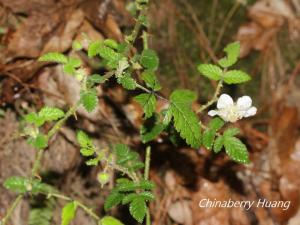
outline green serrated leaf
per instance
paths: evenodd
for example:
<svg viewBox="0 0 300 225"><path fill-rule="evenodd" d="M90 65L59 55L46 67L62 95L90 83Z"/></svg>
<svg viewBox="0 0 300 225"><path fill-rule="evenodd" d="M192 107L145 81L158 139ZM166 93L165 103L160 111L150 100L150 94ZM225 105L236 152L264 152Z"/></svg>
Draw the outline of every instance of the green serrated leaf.
<svg viewBox="0 0 300 225"><path fill-rule="evenodd" d="M42 61L53 62L65 64L68 62L68 58L64 55L62 53L54 52L50 52L48 53L47 53L42 56L38 59L38 61Z"/></svg>
<svg viewBox="0 0 300 225"><path fill-rule="evenodd" d="M46 136L42 134L39 134L36 138L31 141L33 142L30 142L34 148L39 149L43 149L47 147L48 145L48 140Z"/></svg>
<svg viewBox="0 0 300 225"><path fill-rule="evenodd" d="M98 40L93 42L89 45L88 50L88 57L91 57L89 58L96 56L99 52L100 46L101 48L102 42Z"/></svg>
<svg viewBox="0 0 300 225"><path fill-rule="evenodd" d="M35 179L31 181L31 190L30 190L32 194L41 194L39 193L47 194L52 193L56 190L53 187L47 184L41 182L40 180Z"/></svg>
<svg viewBox="0 0 300 225"><path fill-rule="evenodd" d="M94 74L90 76L89 76L87 80L89 82L93 85L96 84L101 84L105 82L106 80L104 77L98 74Z"/></svg>
<svg viewBox="0 0 300 225"><path fill-rule="evenodd" d="M95 90L91 90L87 91L81 92L80 97L80 99L83 105L87 112L92 112L96 107L98 103L98 99L97 94Z"/></svg>
<svg viewBox="0 0 300 225"><path fill-rule="evenodd" d="M107 65L112 68L117 68L120 60L123 58L122 54L120 54L116 52L111 48L104 45L101 45L98 52L100 56L101 57L107 61Z"/></svg>
<svg viewBox="0 0 300 225"><path fill-rule="evenodd" d="M150 141L155 139L164 129L165 127L164 125L160 123L155 123L157 124L154 124L149 127L146 126L146 124L143 125L140 132L141 138L143 143L146 143Z"/></svg>
<svg viewBox="0 0 300 225"><path fill-rule="evenodd" d="M200 64L197 68L200 73L204 76L210 79L215 80L220 80L222 77L223 72L221 68L215 65L211 64Z"/></svg>
<svg viewBox="0 0 300 225"><path fill-rule="evenodd" d="M56 203L53 199L48 199L50 200L47 200L45 205L42 206L44 207L32 208L30 210L28 222L28 225L51 225L53 214L53 213Z"/></svg>
<svg viewBox="0 0 300 225"><path fill-rule="evenodd" d="M123 74L125 75L119 76L117 80L119 84L121 84L124 88L128 90L132 90L136 89L137 85L136 81L128 74Z"/></svg>
<svg viewBox="0 0 300 225"><path fill-rule="evenodd" d="M25 116L24 118L26 122L34 124L38 127L43 125L45 122L44 118L39 117L39 115L37 113L33 112L31 113L30 113L26 115Z"/></svg>
<svg viewBox="0 0 300 225"><path fill-rule="evenodd" d="M54 121L59 119L63 117L64 117L65 113L61 110L59 108L44 106L46 107L44 107L39 111L38 115L39 117L44 119L46 121Z"/></svg>
<svg viewBox="0 0 300 225"><path fill-rule="evenodd" d="M185 139L188 144L195 148L197 148L200 146L201 138L200 128L199 121L196 114L192 111L191 106L192 101L197 97L193 92L186 90L177 90L172 93L170 97L171 103L170 109L174 120L174 124L176 129L180 134L181 137Z"/></svg>
<svg viewBox="0 0 300 225"><path fill-rule="evenodd" d="M82 63L80 59L74 57L70 57L68 61L68 64L75 68L77 68L81 66L81 62Z"/></svg>
<svg viewBox="0 0 300 225"><path fill-rule="evenodd" d="M24 193L28 191L29 186L30 182L29 181L27 178L23 177L11 176L13 177L10 177L5 180L3 185L5 188L17 193Z"/></svg>
<svg viewBox="0 0 300 225"><path fill-rule="evenodd" d="M154 71L147 70L142 73L142 78L147 86L155 91L157 91L161 89L161 87L155 75Z"/></svg>
<svg viewBox="0 0 300 225"><path fill-rule="evenodd" d="M138 20L143 26L148 27L149 25L148 17L144 15L140 15L138 18Z"/></svg>
<svg viewBox="0 0 300 225"><path fill-rule="evenodd" d="M64 65L63 68L64 73L71 75L74 75L76 71L76 70L72 65L67 63L67 64Z"/></svg>
<svg viewBox="0 0 300 225"><path fill-rule="evenodd" d="M107 211L117 205L121 203L123 198L124 198L124 194L118 193L120 192L113 192L115 191L111 192L108 196L105 201L104 207L105 211Z"/></svg>
<svg viewBox="0 0 300 225"><path fill-rule="evenodd" d="M228 137L224 136L224 142L225 150L228 156L235 161L246 164L249 163L249 154L246 147L238 138L234 137Z"/></svg>
<svg viewBox="0 0 300 225"><path fill-rule="evenodd" d="M80 130L78 131L77 132L77 140L79 143L80 147L85 148L90 148L88 147L92 146L92 141L88 135L84 132Z"/></svg>
<svg viewBox="0 0 300 225"><path fill-rule="evenodd" d="M87 166L97 166L99 162L99 158L92 158L94 159L90 159L85 162Z"/></svg>
<svg viewBox="0 0 300 225"><path fill-rule="evenodd" d="M144 49L141 56L140 62L143 67L150 70L156 70L158 68L159 64L159 59L155 51L151 49Z"/></svg>
<svg viewBox="0 0 300 225"><path fill-rule="evenodd" d="M140 195L136 194L138 193L128 193L130 194L126 194L123 199L122 202L123 205L128 204Z"/></svg>
<svg viewBox="0 0 300 225"><path fill-rule="evenodd" d="M86 157L94 155L95 152L94 149L90 148L81 148L80 151L81 154Z"/></svg>
<svg viewBox="0 0 300 225"><path fill-rule="evenodd" d="M134 98L142 107L144 111L146 119L151 117L155 111L156 107L156 97L152 94L144 93L139 95Z"/></svg>
<svg viewBox="0 0 300 225"><path fill-rule="evenodd" d="M101 225L124 225L124 224L115 218L110 216L106 216L102 218L100 222L101 222Z"/></svg>
<svg viewBox="0 0 300 225"><path fill-rule="evenodd" d="M130 204L129 210L131 215L135 219L140 223L142 223L146 214L147 210L147 206L146 203L143 198L135 198Z"/></svg>
<svg viewBox="0 0 300 225"><path fill-rule="evenodd" d="M225 51L227 54L227 56L223 58L218 61L219 65L223 67L223 68L227 68L233 65L237 62L240 52L240 43L238 42L228 44L224 49L224 53Z"/></svg>
<svg viewBox="0 0 300 225"><path fill-rule="evenodd" d="M229 70L231 71L227 71L224 75L224 82L228 84L237 84L246 82L252 79L251 78L247 73L246 73L242 71L238 70Z"/></svg>
<svg viewBox="0 0 300 225"><path fill-rule="evenodd" d="M62 211L62 216L61 214L62 220L61 225L69 225L72 220L74 219L77 208L77 206L76 202L72 201L74 202L67 203L64 207Z"/></svg>
<svg viewBox="0 0 300 225"><path fill-rule="evenodd" d="M210 121L209 126L210 129L216 131L217 131L224 126L225 123L221 118L217 117L215 118L214 118Z"/></svg>
<svg viewBox="0 0 300 225"><path fill-rule="evenodd" d="M216 153L220 152L222 148L224 143L224 139L223 136L218 136L220 137L217 137L214 143L214 147L213 149L215 153Z"/></svg>
<svg viewBox="0 0 300 225"><path fill-rule="evenodd" d="M113 49L118 49L118 45L119 46L117 42L115 40L111 39L106 39L106 41L105 39L103 43L105 43L103 44Z"/></svg>
<svg viewBox="0 0 300 225"><path fill-rule="evenodd" d="M216 132L217 131L211 130L206 130L203 134L203 144L206 148L210 150L212 148Z"/></svg>
<svg viewBox="0 0 300 225"><path fill-rule="evenodd" d="M138 186L140 189L149 190L151 190L155 188L155 187L154 183L148 180L144 180L140 181L140 182Z"/></svg>
<svg viewBox="0 0 300 225"><path fill-rule="evenodd" d="M225 131L223 135L227 137L238 135L237 134L241 131L237 128L229 128L226 130Z"/></svg>
<svg viewBox="0 0 300 225"><path fill-rule="evenodd" d="M83 47L81 43L77 40L76 40L72 42L72 49L76 51L80 51Z"/></svg>

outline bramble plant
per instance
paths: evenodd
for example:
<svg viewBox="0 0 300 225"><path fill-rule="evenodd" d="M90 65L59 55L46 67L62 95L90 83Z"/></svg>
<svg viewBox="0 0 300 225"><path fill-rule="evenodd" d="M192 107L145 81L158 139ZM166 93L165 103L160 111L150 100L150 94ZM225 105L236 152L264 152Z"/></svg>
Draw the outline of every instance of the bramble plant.
<svg viewBox="0 0 300 225"><path fill-rule="evenodd" d="M87 54L90 58L99 57L107 72L102 75L96 74L88 75L79 57L69 57L57 52L50 52L40 57L39 61L61 64L65 73L74 77L80 82L81 88L79 101L66 112L58 108L45 106L38 112L31 112L24 117L23 135L27 138L29 144L37 149L37 154L30 177L10 177L3 183L6 188L19 194L5 216L1 221L1 225L6 225L13 211L24 196L41 194L47 196L49 203L48 211L31 211L29 224L50 224L51 212L56 199L66 200L66 204L62 210L61 225L68 225L74 217L78 208L82 209L99 224L106 225L119 225L123 223L110 216L100 217L90 208L86 206L79 201L66 196L51 186L42 182L39 176L40 163L49 141L60 129L69 117L75 114L79 107L83 106L87 112L91 112L96 108L98 101L96 87L103 84L114 76L123 89L132 90L138 89L144 92L134 97L144 110L144 124L140 131L142 143L146 143L156 138L163 132L169 132L171 127L176 130L184 141L193 148L198 149L202 146L218 154L224 147L226 153L231 159L240 163L249 163L249 157L246 146L235 136L240 132L237 128L223 128L229 122L233 123L244 117L253 116L256 112L256 108L252 106L251 97L245 96L239 98L235 104L231 97L226 94L220 95L223 84L240 84L250 80L250 76L242 71L228 69L237 62L240 50L240 46L238 42L231 43L224 49L226 56L218 61L218 64L200 64L197 69L204 77L218 82L213 98L197 110L192 110L192 103L197 100L196 94L190 90L174 90L168 98L163 97L159 92L162 88L156 76L156 72L159 66L159 59L156 52L148 47L148 35L144 28L142 35L143 43L143 51L133 53L134 43L143 27L147 28L149 24L146 15L149 0L136 0L134 6L138 13L135 26L131 34L125 37L125 43L118 43L111 39L94 41L89 43ZM121 143L114 146L110 149L97 147L85 132L80 130L77 135L81 155L85 157L87 166L96 166L101 163L103 170L97 175L101 188L111 180L110 174L113 170L121 173L122 177L117 179L114 187L105 202L104 209L108 211L119 204L128 205L130 213L135 220L141 223L151 224L150 213L147 203L156 199L152 192L155 185L149 179L150 155L151 149L147 146L145 162L140 161L138 153ZM198 117L217 101L217 110L212 110L207 113L211 116L219 116L214 118L206 126ZM159 112L156 111L157 98L167 102L168 108ZM73 51L81 51L83 47L80 42L76 41L72 45ZM143 84L139 83L132 75L138 71ZM46 134L43 127L46 123L53 126ZM38 217L43 214L43 218Z"/></svg>

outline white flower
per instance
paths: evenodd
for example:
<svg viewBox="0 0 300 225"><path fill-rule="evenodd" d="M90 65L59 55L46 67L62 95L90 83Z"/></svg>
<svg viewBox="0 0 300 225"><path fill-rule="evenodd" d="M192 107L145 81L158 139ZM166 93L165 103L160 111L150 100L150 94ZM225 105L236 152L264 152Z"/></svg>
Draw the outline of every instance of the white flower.
<svg viewBox="0 0 300 225"><path fill-rule="evenodd" d="M217 110L210 110L208 113L209 116L213 116L217 115L221 117L224 121L231 122L235 122L240 119L244 117L249 117L255 115L257 111L257 108L252 106L252 101L250 97L248 96L243 96L239 98L238 99L236 103L233 100L230 96L226 94L222 94L219 98L217 104Z"/></svg>

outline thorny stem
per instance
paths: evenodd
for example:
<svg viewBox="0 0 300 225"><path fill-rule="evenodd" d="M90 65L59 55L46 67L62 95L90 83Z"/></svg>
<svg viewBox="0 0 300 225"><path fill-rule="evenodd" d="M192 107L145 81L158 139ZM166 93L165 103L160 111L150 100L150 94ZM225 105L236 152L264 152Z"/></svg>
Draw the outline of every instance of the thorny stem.
<svg viewBox="0 0 300 225"><path fill-rule="evenodd" d="M218 97L220 93L221 89L223 85L223 79L221 79L218 83L217 87L214 94L213 98L204 105L201 107L200 108L197 112L197 113L201 113L202 111L206 109L213 104L218 100Z"/></svg>

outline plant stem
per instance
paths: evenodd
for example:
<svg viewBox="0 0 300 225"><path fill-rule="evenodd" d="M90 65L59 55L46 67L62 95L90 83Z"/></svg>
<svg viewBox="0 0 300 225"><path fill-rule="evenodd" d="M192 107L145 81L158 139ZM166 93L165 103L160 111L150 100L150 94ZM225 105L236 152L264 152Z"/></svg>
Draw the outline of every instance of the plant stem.
<svg viewBox="0 0 300 225"><path fill-rule="evenodd" d="M47 139L49 140L52 136L58 132L67 119L75 113L81 103L78 101L77 103L68 110L64 117L57 122L50 130L47 135ZM41 162L44 151L43 149L39 150L39 151L35 160L34 163L31 173L31 179L33 179L37 174L40 167Z"/></svg>
<svg viewBox="0 0 300 225"><path fill-rule="evenodd" d="M148 49L148 33L145 31L143 31L142 37L143 41L143 45L144 49Z"/></svg>
<svg viewBox="0 0 300 225"><path fill-rule="evenodd" d="M144 174L144 179L147 180L149 179L150 161L151 161L151 147L149 146L147 146L146 151L145 165ZM149 206L147 207L146 220L146 225L151 225L151 216Z"/></svg>
<svg viewBox="0 0 300 225"><path fill-rule="evenodd" d="M145 180L148 180L149 178L150 163L151 157L151 148L149 145L146 149L146 155L145 162L144 177Z"/></svg>
<svg viewBox="0 0 300 225"><path fill-rule="evenodd" d="M48 196L48 198L55 197L55 198L62 199L66 201L75 201L78 206L83 209L86 213L97 221L100 221L101 218L96 214L94 213L92 209L87 207L87 206L82 203L67 196L61 194L55 193L49 193Z"/></svg>
<svg viewBox="0 0 300 225"><path fill-rule="evenodd" d="M220 91L223 85L223 79L221 79L218 84L214 94L213 98L204 105L201 107L200 108L197 112L197 113L201 113L202 111L206 109L213 104L218 100L218 96L220 93Z"/></svg>
<svg viewBox="0 0 300 225"><path fill-rule="evenodd" d="M8 210L4 218L0 221L0 225L5 225L11 216L13 212L22 199L23 197L22 193L21 195L20 193L17 198L16 198L11 206Z"/></svg>

